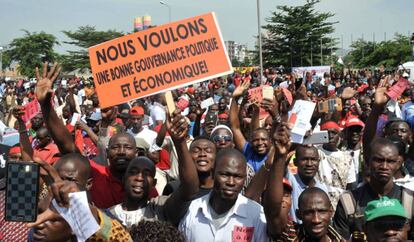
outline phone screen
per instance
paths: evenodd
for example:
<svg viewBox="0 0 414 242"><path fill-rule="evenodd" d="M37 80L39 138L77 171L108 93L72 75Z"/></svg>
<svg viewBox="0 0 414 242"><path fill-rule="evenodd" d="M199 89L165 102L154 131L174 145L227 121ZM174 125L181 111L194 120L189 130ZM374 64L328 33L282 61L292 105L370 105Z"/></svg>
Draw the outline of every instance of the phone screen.
<svg viewBox="0 0 414 242"><path fill-rule="evenodd" d="M28 162L8 162L7 165L6 192L6 198L5 219L6 221L29 222L34 222L37 218L39 183L39 164Z"/></svg>

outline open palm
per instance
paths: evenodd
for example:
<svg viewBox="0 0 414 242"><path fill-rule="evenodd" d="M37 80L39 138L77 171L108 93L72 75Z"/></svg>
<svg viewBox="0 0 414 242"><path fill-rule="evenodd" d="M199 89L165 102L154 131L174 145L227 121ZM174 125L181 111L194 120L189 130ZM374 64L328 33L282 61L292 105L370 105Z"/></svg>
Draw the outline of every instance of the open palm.
<svg viewBox="0 0 414 242"><path fill-rule="evenodd" d="M48 62L43 63L43 71L41 75L38 68L36 66L36 77L38 81L37 80L36 91L36 97L39 102L39 103L43 103L46 99L48 95L49 95L53 92L52 87L54 82L58 76L61 70L61 67L56 63L55 63L48 73Z"/></svg>

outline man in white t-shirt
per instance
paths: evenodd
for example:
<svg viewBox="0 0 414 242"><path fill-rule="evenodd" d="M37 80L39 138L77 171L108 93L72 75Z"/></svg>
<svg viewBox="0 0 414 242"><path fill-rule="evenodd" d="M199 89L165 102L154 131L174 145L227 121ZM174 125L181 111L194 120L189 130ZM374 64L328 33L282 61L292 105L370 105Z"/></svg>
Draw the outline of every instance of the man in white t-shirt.
<svg viewBox="0 0 414 242"><path fill-rule="evenodd" d="M237 238L244 238L248 241L270 241L267 232L267 225L265 215L262 206L254 201L243 196L240 193L243 187L246 176L246 160L242 153L235 149L231 148L220 151L216 156L214 170L214 188L210 193L202 197L192 201L187 212L180 223L179 228L185 235L189 242L202 241L237 241Z"/></svg>
<svg viewBox="0 0 414 242"><path fill-rule="evenodd" d="M139 138L145 140L146 143L150 145L149 152L152 152L160 149L161 148L156 145L156 140L157 134L156 132L144 127L143 126L144 114L144 110L143 108L139 106L134 106L136 107L132 107L129 113L129 116L131 127L126 131L135 137L135 139Z"/></svg>
<svg viewBox="0 0 414 242"><path fill-rule="evenodd" d="M163 103L165 103L162 99L163 96L159 94L154 97L155 100L149 107L150 116L152 120L152 122L154 126L161 125L163 124L166 118L166 109Z"/></svg>

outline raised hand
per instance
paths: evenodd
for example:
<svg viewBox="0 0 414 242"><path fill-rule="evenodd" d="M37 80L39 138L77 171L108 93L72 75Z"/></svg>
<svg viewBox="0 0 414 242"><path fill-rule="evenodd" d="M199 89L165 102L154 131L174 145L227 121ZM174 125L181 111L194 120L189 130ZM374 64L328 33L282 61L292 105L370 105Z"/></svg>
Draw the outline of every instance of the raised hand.
<svg viewBox="0 0 414 242"><path fill-rule="evenodd" d="M350 87L346 87L343 91L341 95L342 98L345 99L350 99L356 95L357 91Z"/></svg>
<svg viewBox="0 0 414 242"><path fill-rule="evenodd" d="M184 116L183 117L177 109L173 114L173 117L171 121L170 118L171 117L167 117L166 123L168 131L172 139L176 142L180 142L184 141L187 136L188 132L188 124Z"/></svg>
<svg viewBox="0 0 414 242"><path fill-rule="evenodd" d="M284 122L283 121L276 129L273 135L273 140L276 154L281 155L287 155L291 147L291 143L290 130L288 123Z"/></svg>
<svg viewBox="0 0 414 242"><path fill-rule="evenodd" d="M46 100L47 98L53 91L52 87L54 82L58 76L61 70L61 67L56 63L55 63L48 73L48 62L43 63L43 72L41 75L37 66L36 68L36 74L37 82L36 89L35 94L36 92L36 97L40 104L43 104Z"/></svg>
<svg viewBox="0 0 414 242"><path fill-rule="evenodd" d="M384 107L389 100L390 98L385 94L387 90L387 88L385 87L378 87L375 92L375 96L374 105L378 107Z"/></svg>
<svg viewBox="0 0 414 242"><path fill-rule="evenodd" d="M250 86L250 81L248 80L244 80L246 81L242 81L238 87L234 90L233 94L233 98L237 98L241 96L246 92L244 91L247 91Z"/></svg>
<svg viewBox="0 0 414 242"><path fill-rule="evenodd" d="M22 115L26 114L25 113L25 108L22 106L15 106L12 110L12 112L11 112L14 118L18 119L16 120L20 120L22 119Z"/></svg>

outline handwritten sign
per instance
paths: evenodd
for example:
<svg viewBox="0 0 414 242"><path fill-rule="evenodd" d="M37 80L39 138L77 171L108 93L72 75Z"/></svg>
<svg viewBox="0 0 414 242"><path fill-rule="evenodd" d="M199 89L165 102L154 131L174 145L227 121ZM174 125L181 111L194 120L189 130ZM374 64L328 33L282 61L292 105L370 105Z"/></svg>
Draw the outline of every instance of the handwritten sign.
<svg viewBox="0 0 414 242"><path fill-rule="evenodd" d="M89 48L90 63L101 108L107 107L126 102L130 100L147 96L185 86L231 73L233 70L225 48L218 24L214 12L194 17L127 35Z"/></svg>
<svg viewBox="0 0 414 242"><path fill-rule="evenodd" d="M251 242L253 239L254 227L235 226L232 232L232 242Z"/></svg>

